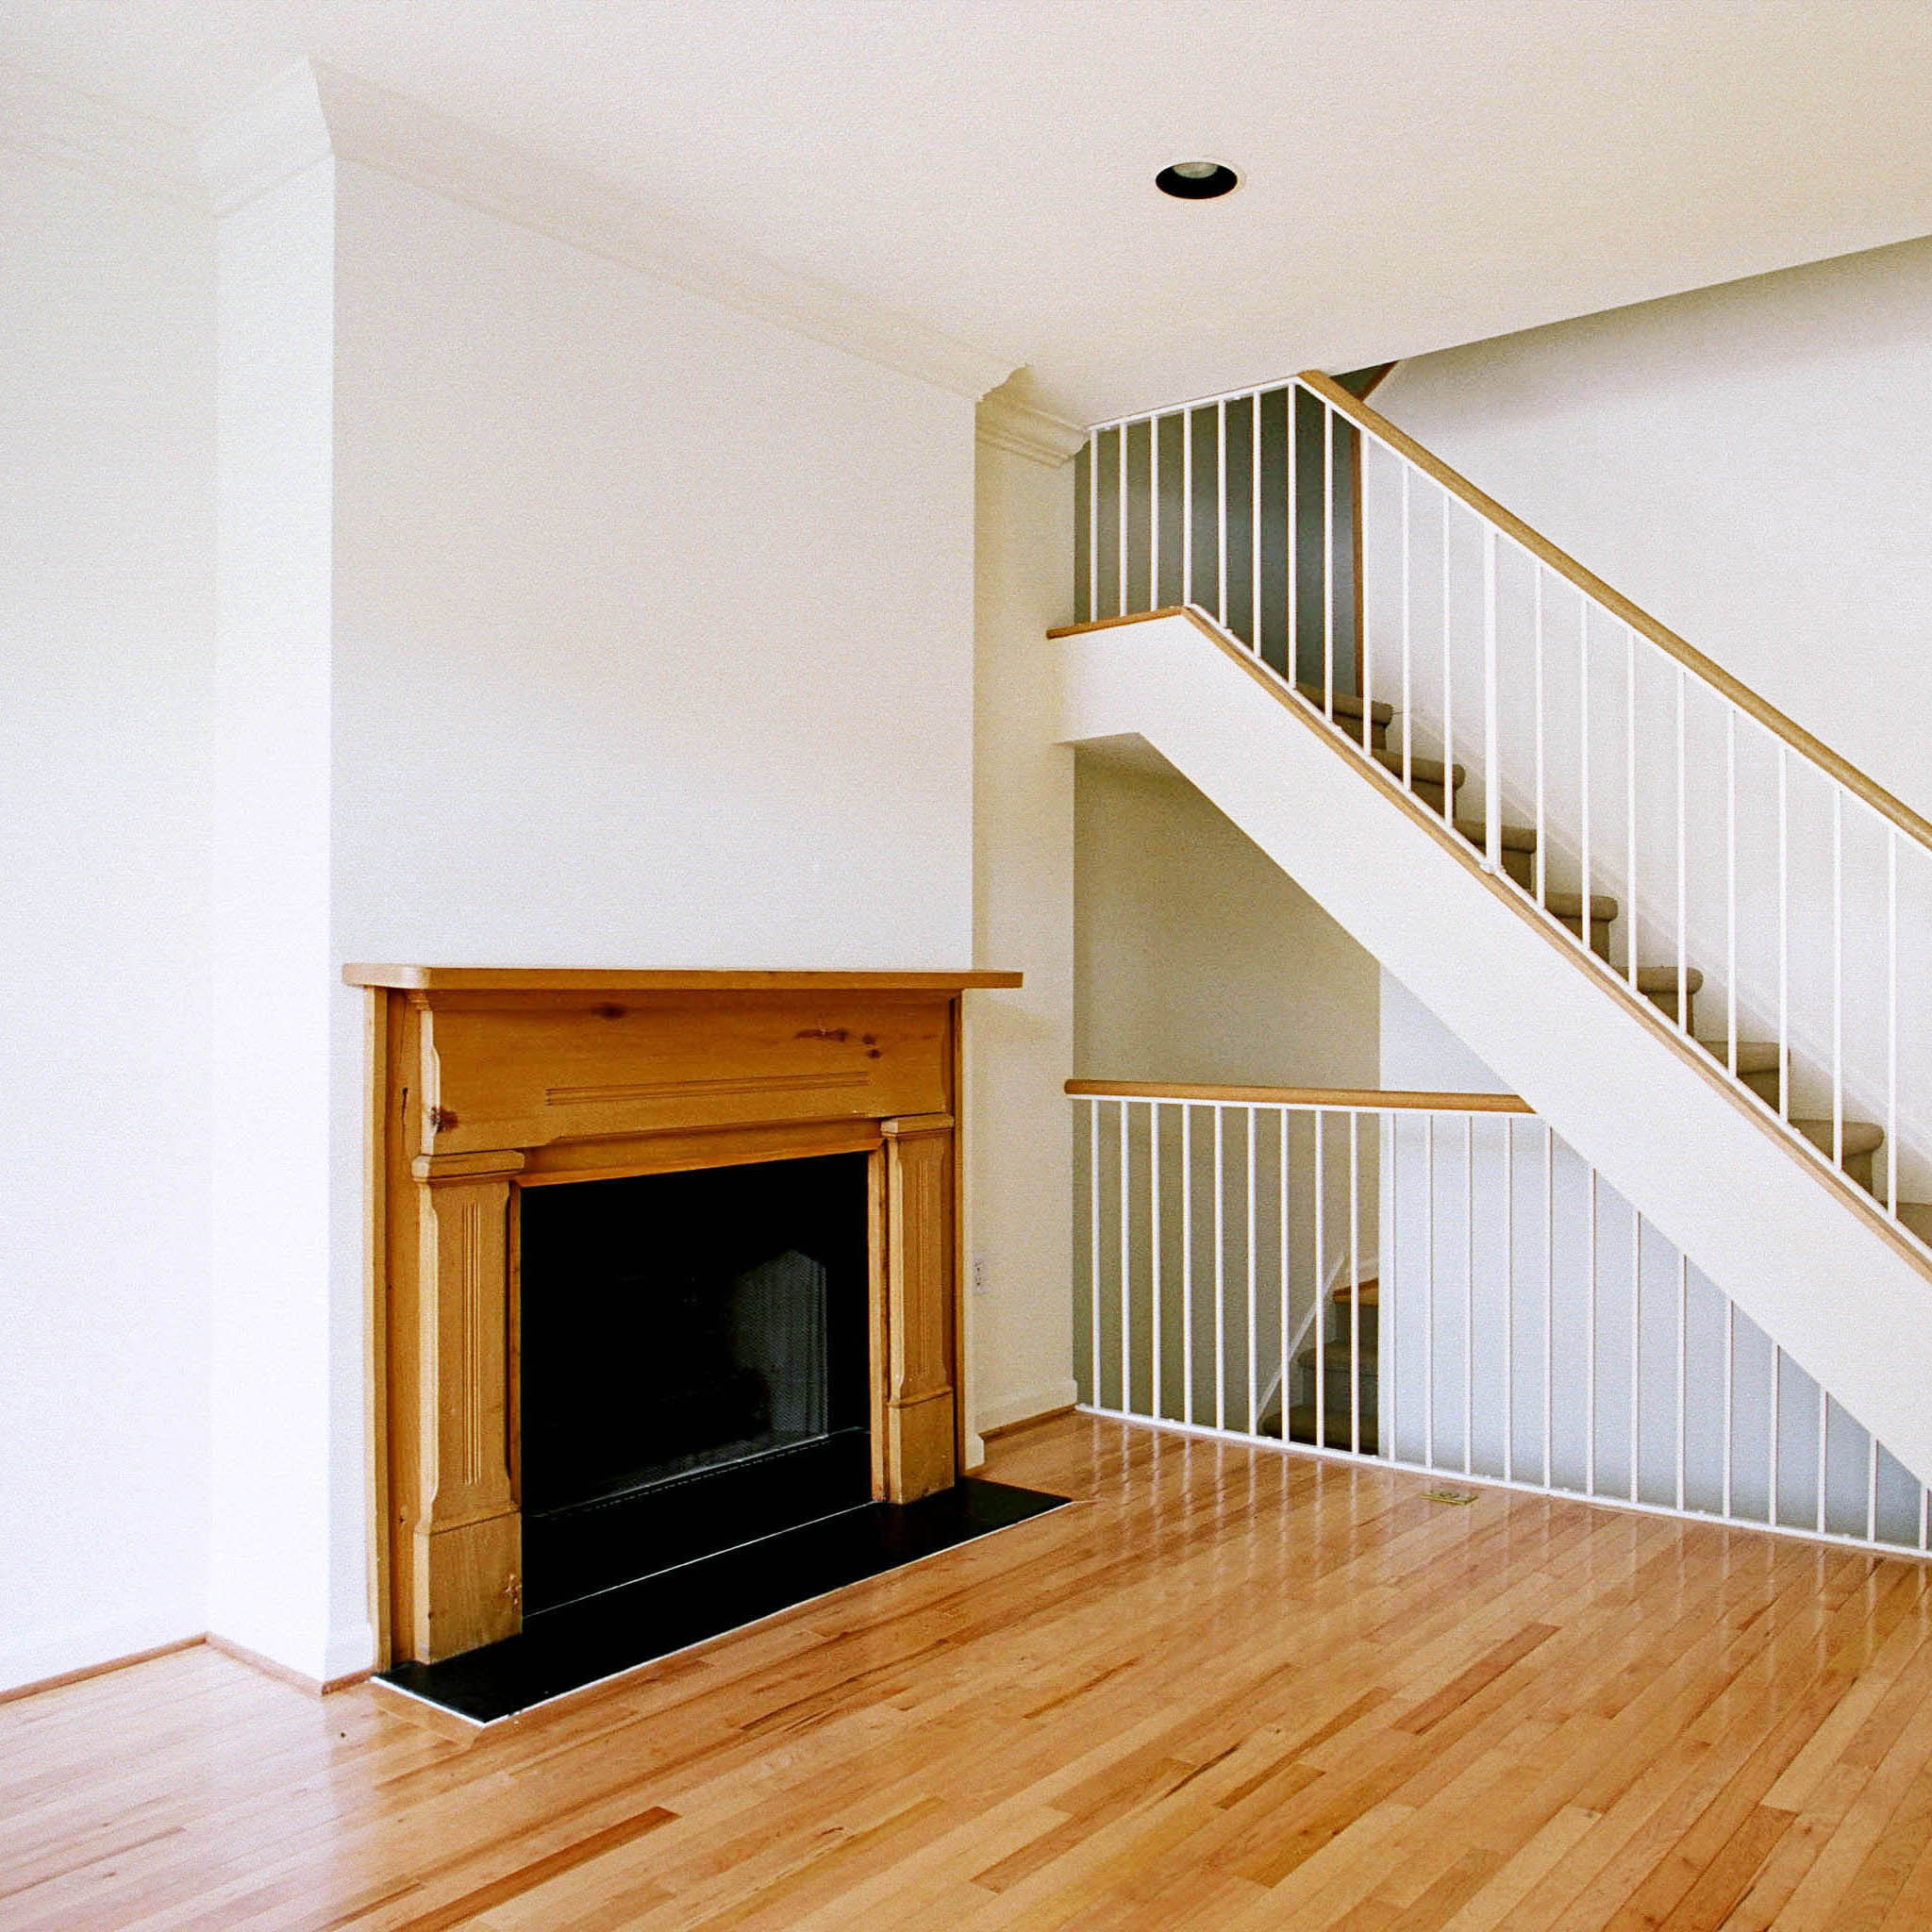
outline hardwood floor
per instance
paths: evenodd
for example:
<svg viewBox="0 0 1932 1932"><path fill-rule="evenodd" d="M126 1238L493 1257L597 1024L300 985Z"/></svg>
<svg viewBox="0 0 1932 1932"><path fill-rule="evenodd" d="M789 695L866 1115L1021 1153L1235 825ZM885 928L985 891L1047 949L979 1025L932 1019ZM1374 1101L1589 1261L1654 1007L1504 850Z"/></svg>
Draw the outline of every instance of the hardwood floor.
<svg viewBox="0 0 1932 1932"><path fill-rule="evenodd" d="M997 1442L990 1474L1079 1495L1079 1505L854 1589L479 1739L459 1740L394 1714L363 1688L317 1703L203 1647L0 1707L0 1926L36 1928L1320 1928L1357 1932L1621 1927L1925 1928L1932 1921L1932 1574L1919 1564L1491 1491L1467 1507L1427 1501L1427 1479L1064 1418Z"/></svg>

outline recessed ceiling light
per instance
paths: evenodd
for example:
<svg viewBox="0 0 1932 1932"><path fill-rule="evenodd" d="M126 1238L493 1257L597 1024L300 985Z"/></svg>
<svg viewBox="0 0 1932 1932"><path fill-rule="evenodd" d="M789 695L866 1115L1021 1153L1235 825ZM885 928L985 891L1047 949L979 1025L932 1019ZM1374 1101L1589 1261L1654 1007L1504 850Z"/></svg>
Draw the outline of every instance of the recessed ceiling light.
<svg viewBox="0 0 1932 1932"><path fill-rule="evenodd" d="M1206 159L1192 159L1174 163L1161 170L1156 176L1156 187L1168 195L1184 199L1209 199L1226 194L1240 185L1241 177L1235 170L1221 162Z"/></svg>

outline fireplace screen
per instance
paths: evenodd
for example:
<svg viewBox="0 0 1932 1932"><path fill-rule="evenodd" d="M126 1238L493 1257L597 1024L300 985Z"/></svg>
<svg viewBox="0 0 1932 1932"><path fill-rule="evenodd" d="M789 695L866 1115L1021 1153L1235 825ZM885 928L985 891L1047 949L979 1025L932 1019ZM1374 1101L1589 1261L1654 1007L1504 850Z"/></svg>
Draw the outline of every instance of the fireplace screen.
<svg viewBox="0 0 1932 1932"><path fill-rule="evenodd" d="M521 1441L527 1607L538 1609L869 1501L866 1156L844 1155L524 1190L520 1203Z"/></svg>

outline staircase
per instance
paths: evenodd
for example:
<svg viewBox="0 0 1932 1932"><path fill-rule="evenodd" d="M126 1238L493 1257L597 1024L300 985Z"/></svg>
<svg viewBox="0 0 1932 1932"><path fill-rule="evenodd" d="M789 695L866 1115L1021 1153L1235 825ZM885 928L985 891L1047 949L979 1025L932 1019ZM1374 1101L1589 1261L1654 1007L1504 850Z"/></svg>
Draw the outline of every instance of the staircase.
<svg viewBox="0 0 1932 1932"><path fill-rule="evenodd" d="M1788 1123L1868 1192L1874 1191L1874 1158L1886 1140L1882 1125L1863 1120L1791 1115ZM1623 948L1612 937L1622 910L1617 896L1592 891L1590 896L1590 931L1584 935L1584 897L1577 891L1545 891L1542 908L1607 965ZM1374 763L1400 779L1403 758L1389 748L1389 734L1396 714L1391 704L1337 692L1331 714L1352 741L1365 741ZM1407 791L1434 814L1449 820L1457 835L1479 853L1485 848L1485 823L1450 810L1442 761L1410 756ZM1774 1041L1739 1041L1735 1077L1774 1108L1781 1108L1786 1058ZM1535 890L1536 828L1504 822L1499 841L1503 873L1528 892ZM1635 989L1674 1024L1680 1024L1678 969L1669 965L1638 968ZM1694 1024L1695 1000L1706 981L1702 971L1688 965L1683 974L1681 1027L1719 1064L1729 1067L1729 1041L1698 1038ZM1932 1239L1932 1204L1900 1202L1899 1217L1920 1239ZM1325 700L1322 689L1304 683L1295 687L1303 700L1320 708ZM1468 780L1467 768L1458 762L1448 774L1458 795Z"/></svg>
<svg viewBox="0 0 1932 1932"><path fill-rule="evenodd" d="M1910 1196L1932 1191L1932 1037L1909 991L1932 980L1932 827L1332 383L1313 375L1278 390L1102 428L1082 458L1081 624L1062 629L1063 742L1141 741L1190 780L1445 1024L1785 1353L1922 1479L1931 1474L1932 1207ZM1356 1399L1326 1367L1321 1391L1304 1348L1290 1392L1288 1436ZM1345 456L1357 462L1351 541L1306 526L1309 508L1342 501L1332 481ZM1214 460L1215 436L1251 407L1250 466Z"/></svg>
<svg viewBox="0 0 1932 1932"><path fill-rule="evenodd" d="M1379 1454L1379 1283L1372 1278L1352 1289L1344 1282L1327 1296L1321 1344L1310 1341L1294 1357L1291 1376L1288 1440L1300 1444L1349 1450L1371 1457ZM1257 1432L1279 1441L1282 1434L1279 1396L1261 1415Z"/></svg>

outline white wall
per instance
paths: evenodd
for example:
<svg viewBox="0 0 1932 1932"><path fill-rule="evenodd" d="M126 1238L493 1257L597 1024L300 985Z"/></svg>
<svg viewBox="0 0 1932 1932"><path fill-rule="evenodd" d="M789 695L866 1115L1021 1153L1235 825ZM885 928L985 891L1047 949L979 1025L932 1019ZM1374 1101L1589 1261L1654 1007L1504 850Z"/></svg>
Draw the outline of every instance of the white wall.
<svg viewBox="0 0 1932 1932"><path fill-rule="evenodd" d="M324 158L222 220L220 247L220 506L214 872L214 1141L212 1555L208 1619L215 1632L322 1681L367 1663L367 1612L358 1599L363 1558L331 1528L335 1492L359 1491L360 1424L349 1447L339 1447L336 1415L360 1387L331 1357L350 1311L330 1306L330 1240L360 1241L331 1208L330 1169L358 1158L360 1119L331 1128L330 763L335 168ZM351 1614L331 1616L331 1590Z"/></svg>
<svg viewBox="0 0 1932 1932"><path fill-rule="evenodd" d="M213 223L180 204L10 152L0 152L0 226L8 240L0 293L0 477L12 510L0 525L0 637L5 674L0 973L0 1169L8 1179L0 1241L0 1689L200 1631L207 1560L208 968L213 500Z"/></svg>
<svg viewBox="0 0 1932 1932"><path fill-rule="evenodd" d="M1073 464L1026 456L982 439L977 462L975 824L975 964L1024 971L1023 990L968 995L969 1242L979 1283L966 1300L974 1372L971 1392L976 1426L991 1429L1070 1404L1069 1116L1063 1083L1073 1070L1074 753L1052 739L1054 661L1043 632L1070 615Z"/></svg>
<svg viewBox="0 0 1932 1932"><path fill-rule="evenodd" d="M1075 1072L1087 1078L1360 1088L1376 1086L1379 986L1376 963L1285 874L1192 786L1174 774L1085 753L1078 758L1076 790Z"/></svg>
<svg viewBox="0 0 1932 1932"><path fill-rule="evenodd" d="M243 665L233 701L291 760L291 783L246 830L237 874L290 859L300 876L273 946L299 994L267 999L300 1082L298 1129L255 1146L259 1192L226 1191L219 1350L216 1628L315 1678L367 1662L362 1109L365 1076L361 996L332 982L352 958L498 964L945 968L970 962L973 930L973 406L964 398L706 300L534 228L341 158L226 216L235 407L266 431L282 398L281 432L252 452L270 500L304 506L298 529L248 525L249 475L238 458L227 489L242 541L292 545L289 569L225 572L235 635L291 646ZM265 1254L261 1201L286 1205L277 1260ZM248 390L301 343L299 382ZM248 910L238 893L225 906L235 945L252 942ZM334 182L331 209L302 200L310 178ZM271 1487L285 1498L272 1529L258 1522ZM322 547L307 510L323 486ZM326 1065L327 1104L310 1091L316 1064Z"/></svg>
<svg viewBox="0 0 1932 1932"><path fill-rule="evenodd" d="M940 968L964 964L972 946L973 406L963 399L733 311L498 217L350 162L341 169L338 311L335 680L338 946L345 956L508 963Z"/></svg>
<svg viewBox="0 0 1932 1932"><path fill-rule="evenodd" d="M1507 1092L1508 1088L1438 1017L1388 971L1379 974L1379 1086L1389 1090L1437 1092Z"/></svg>

